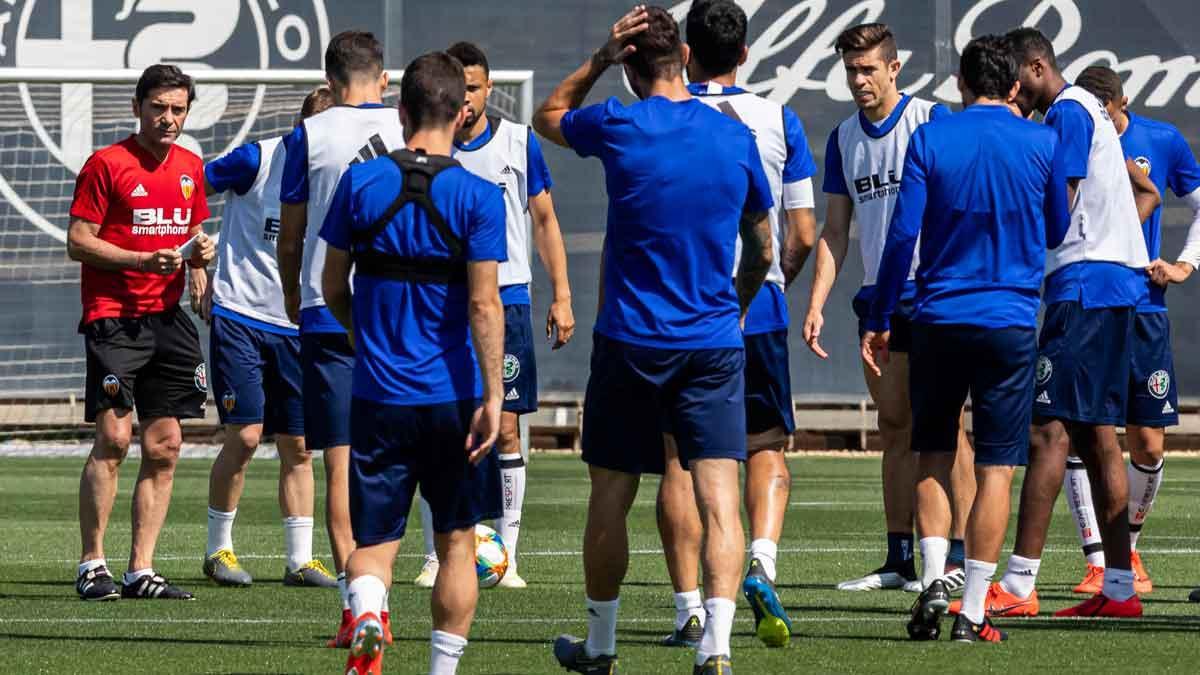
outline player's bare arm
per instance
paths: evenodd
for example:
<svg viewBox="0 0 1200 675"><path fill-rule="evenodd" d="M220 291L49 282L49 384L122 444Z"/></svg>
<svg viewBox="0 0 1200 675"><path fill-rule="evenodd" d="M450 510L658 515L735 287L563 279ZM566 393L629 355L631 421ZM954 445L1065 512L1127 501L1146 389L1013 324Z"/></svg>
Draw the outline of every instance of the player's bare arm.
<svg viewBox="0 0 1200 675"><path fill-rule="evenodd" d="M736 275L735 285L738 297L741 318L744 319L751 303L765 281L773 260L772 236L767 211L744 211L739 225L742 244L742 255Z"/></svg>
<svg viewBox="0 0 1200 675"><path fill-rule="evenodd" d="M785 279L785 286L790 286L801 270L811 253L815 245L817 236L815 215L814 208L799 208L797 209L788 209L785 213L788 225L787 234L783 245L781 266Z"/></svg>
<svg viewBox="0 0 1200 675"><path fill-rule="evenodd" d="M67 250L70 259L104 270L135 270L165 275L174 274L183 263L182 257L176 249L166 248L151 252L130 251L103 240L99 236L100 225L80 218L72 218L68 231Z"/></svg>
<svg viewBox="0 0 1200 675"><path fill-rule="evenodd" d="M303 244L307 222L307 203L291 204L281 203L280 228L277 243L277 256L281 281L285 300L285 309L291 322L298 324L300 319L300 276Z"/></svg>
<svg viewBox="0 0 1200 675"><path fill-rule="evenodd" d="M322 291L327 307L336 320L346 329L352 340L354 332L352 311L350 277L352 262L348 251L329 246L326 251L326 259L322 274Z"/></svg>
<svg viewBox="0 0 1200 675"><path fill-rule="evenodd" d="M850 222L853 208L850 198L846 195L828 194L826 222L816 246L816 255L813 281L810 293L810 303L803 327L803 336L806 343L813 352L823 360L829 356L820 344L819 339L823 325L823 309L848 251Z"/></svg>
<svg viewBox="0 0 1200 675"><path fill-rule="evenodd" d="M1188 231L1184 246L1173 265L1162 260L1154 260L1147 269L1154 283L1165 286L1169 283L1182 283L1186 281L1200 264L1200 189L1184 196L1183 199L1192 210L1193 214L1193 219Z"/></svg>
<svg viewBox="0 0 1200 675"><path fill-rule="evenodd" d="M1161 205L1162 201L1161 195L1157 188L1146 173L1130 158L1126 158L1126 166L1129 174L1139 218L1139 222L1143 222L1151 217L1156 209Z"/></svg>
<svg viewBox="0 0 1200 675"><path fill-rule="evenodd" d="M551 282L553 299L547 315L546 330L547 338L555 340L552 349L559 349L570 341L574 333L575 323L571 301L571 293L567 270L567 258L563 239L550 191L546 189L529 200L529 210L532 217L532 230L534 242Z"/></svg>
<svg viewBox="0 0 1200 675"><path fill-rule="evenodd" d="M494 261L476 261L468 264L469 300L468 309L472 340L483 380L483 397L481 407L476 410L465 448L472 463L476 463L490 452L499 435L503 390L502 378L504 331L503 305L500 300L498 282L498 263Z"/></svg>
<svg viewBox="0 0 1200 675"><path fill-rule="evenodd" d="M542 136L560 146L569 147L561 131L561 119L570 110L580 108L594 84L609 67L618 64L635 51L635 46L624 44L627 39L647 29L647 16L644 5L637 5L613 25L606 43L575 71L560 83L533 116L532 126Z"/></svg>

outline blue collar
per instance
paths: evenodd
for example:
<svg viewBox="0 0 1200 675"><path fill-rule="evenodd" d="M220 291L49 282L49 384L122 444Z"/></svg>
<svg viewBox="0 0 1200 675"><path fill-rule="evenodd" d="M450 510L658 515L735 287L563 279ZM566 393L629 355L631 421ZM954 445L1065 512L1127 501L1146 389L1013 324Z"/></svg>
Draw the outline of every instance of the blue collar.
<svg viewBox="0 0 1200 675"><path fill-rule="evenodd" d="M694 96L729 95L734 95L746 93L746 90L736 86L731 87L727 87L715 82L696 82L687 84L688 91Z"/></svg>
<svg viewBox="0 0 1200 675"><path fill-rule="evenodd" d="M385 103L380 103L366 102L368 103L363 103L356 106L349 106L354 108L363 109L384 108L388 107Z"/></svg>
<svg viewBox="0 0 1200 675"><path fill-rule="evenodd" d="M868 119L863 111L859 110L858 116L862 130L871 138L881 138L889 134L899 121L907 106L911 102L912 97L902 93L900 101L886 119L878 127Z"/></svg>
<svg viewBox="0 0 1200 675"><path fill-rule="evenodd" d="M486 122L484 131L479 136L472 140L465 143L461 143L457 141L454 142L455 149L459 151L471 152L477 150L487 144L492 138L491 120L485 118Z"/></svg>

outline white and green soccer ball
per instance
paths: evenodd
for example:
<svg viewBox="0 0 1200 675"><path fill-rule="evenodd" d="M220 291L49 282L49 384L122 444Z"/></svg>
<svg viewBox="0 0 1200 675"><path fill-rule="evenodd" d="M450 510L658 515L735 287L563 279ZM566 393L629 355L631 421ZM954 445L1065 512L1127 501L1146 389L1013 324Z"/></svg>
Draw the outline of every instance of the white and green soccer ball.
<svg viewBox="0 0 1200 675"><path fill-rule="evenodd" d="M480 588L491 588L498 584L508 569L509 561L507 550L499 534L491 528L482 524L477 524L475 528L476 550L476 566L477 576Z"/></svg>

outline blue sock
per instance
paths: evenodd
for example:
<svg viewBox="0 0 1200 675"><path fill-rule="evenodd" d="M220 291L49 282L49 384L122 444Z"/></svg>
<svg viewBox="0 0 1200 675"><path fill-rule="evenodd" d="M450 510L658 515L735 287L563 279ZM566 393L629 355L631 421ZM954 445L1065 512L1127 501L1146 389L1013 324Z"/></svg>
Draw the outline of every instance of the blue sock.
<svg viewBox="0 0 1200 675"><path fill-rule="evenodd" d="M914 564L913 560L914 554L914 537L912 533L901 533L887 532L888 552L885 566L889 568L911 568Z"/></svg>
<svg viewBox="0 0 1200 675"><path fill-rule="evenodd" d="M965 544L963 539L951 539L950 543L950 547L947 559L947 563L956 565L961 567L965 566Z"/></svg>

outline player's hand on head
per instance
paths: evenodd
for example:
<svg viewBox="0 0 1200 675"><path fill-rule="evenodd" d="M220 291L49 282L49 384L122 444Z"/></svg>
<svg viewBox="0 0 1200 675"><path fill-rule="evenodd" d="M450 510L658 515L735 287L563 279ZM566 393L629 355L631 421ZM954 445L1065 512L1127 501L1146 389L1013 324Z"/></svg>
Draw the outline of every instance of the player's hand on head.
<svg viewBox="0 0 1200 675"><path fill-rule="evenodd" d="M627 39L646 30L648 26L648 18L645 5L637 5L614 23L610 31L608 40L598 53L600 60L607 65L612 65L620 63L637 49L632 45L624 44Z"/></svg>
<svg viewBox="0 0 1200 675"><path fill-rule="evenodd" d="M803 327L803 337L805 342L813 353L823 359L828 359L828 354L820 344L819 339L823 325L823 314L820 312L810 312L806 317Z"/></svg>
<svg viewBox="0 0 1200 675"><path fill-rule="evenodd" d="M139 269L144 272L165 275L174 274L182 266L182 255L174 248L164 248L150 253L140 261Z"/></svg>
<svg viewBox="0 0 1200 675"><path fill-rule="evenodd" d="M475 410L470 429L465 442L465 450L468 454L468 459L471 464L476 464L484 458L492 449L498 438L500 426L502 403L499 398L485 400L481 406Z"/></svg>
<svg viewBox="0 0 1200 675"><path fill-rule="evenodd" d="M877 376L881 376L881 366L886 365L890 359L889 346L890 331L879 332L867 331L863 337L861 345L861 355L865 364Z"/></svg>
<svg viewBox="0 0 1200 675"><path fill-rule="evenodd" d="M546 334L548 339L554 339L552 350L556 350L564 346L572 339L575 328L575 320L570 300L557 300L552 303L547 316Z"/></svg>

